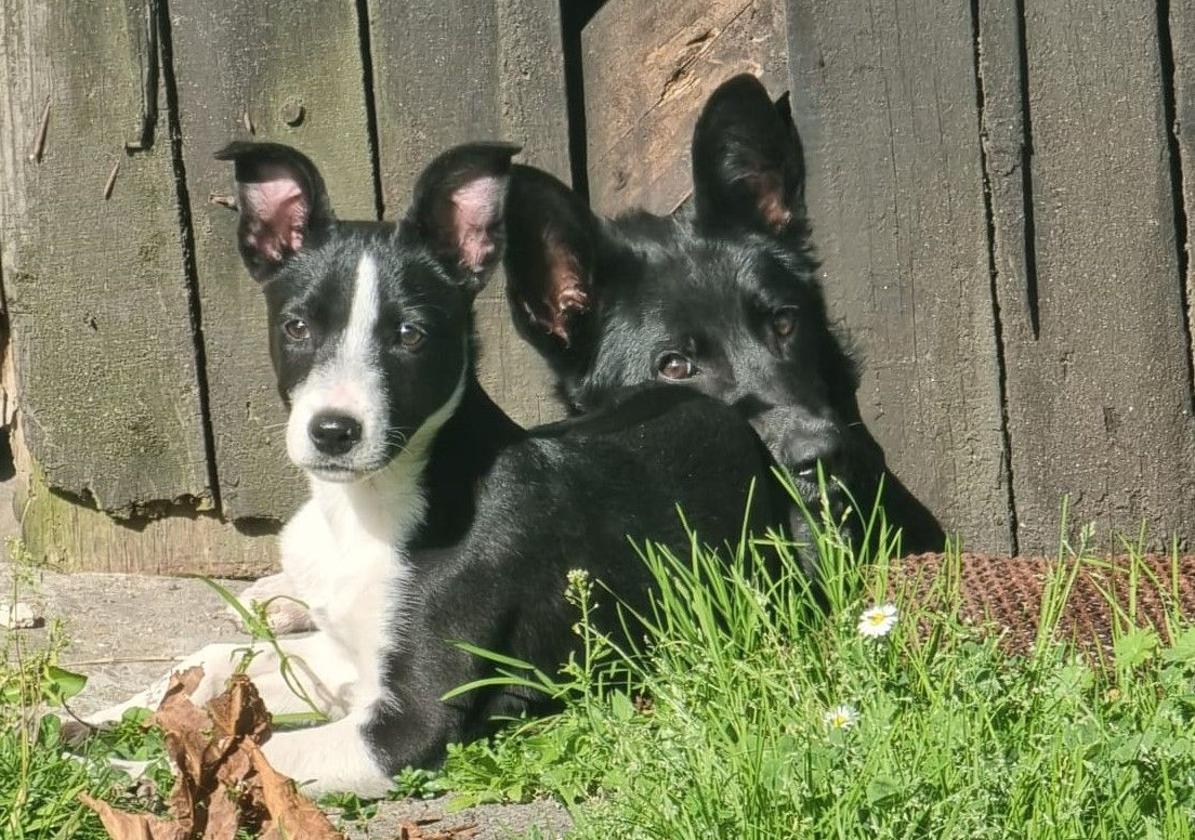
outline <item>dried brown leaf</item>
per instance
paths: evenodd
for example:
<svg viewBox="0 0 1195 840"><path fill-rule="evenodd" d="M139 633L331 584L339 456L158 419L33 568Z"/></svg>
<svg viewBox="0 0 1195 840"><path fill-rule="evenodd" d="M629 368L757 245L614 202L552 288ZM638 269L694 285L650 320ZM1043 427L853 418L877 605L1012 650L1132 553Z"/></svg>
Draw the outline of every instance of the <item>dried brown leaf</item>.
<svg viewBox="0 0 1195 840"><path fill-rule="evenodd" d="M149 814L118 811L106 802L94 798L85 793L81 793L77 796L82 803L96 812L112 840L187 840L190 831L177 820L164 820Z"/></svg>
<svg viewBox="0 0 1195 840"><path fill-rule="evenodd" d="M310 800L297 791L294 781L273 769L259 749L252 748L250 752L263 803L269 814L268 823L263 823L263 840L271 840L285 838L303 838L307 840L344 840L343 834L336 830L326 815Z"/></svg>
<svg viewBox="0 0 1195 840"><path fill-rule="evenodd" d="M226 736L248 737L259 745L268 739L270 731L270 715L255 687L247 676L239 674L233 676L226 691L208 702L207 710L217 733Z"/></svg>
<svg viewBox="0 0 1195 840"><path fill-rule="evenodd" d="M408 821L400 824L398 840L471 840L480 830L475 823L464 824L445 828L430 829L425 827L429 823L438 822L438 820L421 819L416 821Z"/></svg>
<svg viewBox="0 0 1195 840"><path fill-rule="evenodd" d="M202 836L203 840L234 840L240 821L240 810L236 799L227 787L218 784L207 802L206 824Z"/></svg>
<svg viewBox="0 0 1195 840"><path fill-rule="evenodd" d="M174 677L153 720L164 732L167 752L176 769L176 780L167 802L172 819L162 819L152 815L122 812L101 801L81 795L81 799L98 814L113 840L233 840L239 827L260 832L264 839L344 840L319 808L296 790L293 782L269 766L258 747L270 737L270 716L253 683L243 675L234 676L225 691L200 710L189 697L203 677L202 669L194 668Z"/></svg>

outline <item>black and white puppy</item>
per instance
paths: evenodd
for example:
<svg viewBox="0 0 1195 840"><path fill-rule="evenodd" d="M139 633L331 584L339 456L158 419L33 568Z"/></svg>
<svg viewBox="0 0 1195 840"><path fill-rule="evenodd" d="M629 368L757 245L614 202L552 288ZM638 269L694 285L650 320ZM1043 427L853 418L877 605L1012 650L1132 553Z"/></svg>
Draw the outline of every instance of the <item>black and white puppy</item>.
<svg viewBox="0 0 1195 840"><path fill-rule="evenodd" d="M517 149L501 143L455 147L435 160L418 179L412 205L401 224L336 221L318 170L303 154L282 145L235 143L218 156L234 162L240 211L239 248L250 274L262 287L269 312L270 348L279 390L290 411L286 438L289 457L309 476L312 497L283 529L280 552L289 590L308 604L318 631L282 644L302 662L302 681L334 722L272 736L264 752L277 769L310 785L309 790L382 794L402 766L436 766L449 744L488 733L495 715L536 714L546 699L518 688L489 687L443 701L449 690L491 674L491 665L451 644L460 640L524 660L553 673L575 648L575 609L563 598L568 571L581 568L613 590L596 614L603 632L622 636L614 595L635 611L649 611L650 574L627 538L657 540L687 552L690 542L676 506L706 545L738 542L750 485L756 485L749 523L756 531L786 521L791 509L769 473L773 461L751 427L733 410L692 390L653 388L633 394L601 413L530 431L518 427L484 394L475 377L472 301L501 257L510 159ZM220 690L237 662L236 645L212 645L178 666L202 665L206 673L194 699L202 703ZM304 704L283 685L275 656L263 652L248 668L273 713L301 711ZM103 715L109 719L129 705L152 705L158 687Z"/></svg>
<svg viewBox="0 0 1195 840"><path fill-rule="evenodd" d="M636 210L610 220L596 217L578 196L545 171L516 165L510 193L506 266L510 306L518 330L549 361L566 404L577 414L606 405L627 387L652 380L696 389L736 407L753 425L812 505L819 500L816 466L819 461L869 511L883 475L888 518L903 527L906 550L940 549L945 536L933 516L886 470L883 453L861 420L856 394L859 383L855 362L830 324L819 282L804 199L805 168L799 137L787 107L778 108L755 77L743 74L726 81L711 95L696 124L692 142L693 198L667 217ZM846 496L831 485L830 505L841 509Z"/></svg>

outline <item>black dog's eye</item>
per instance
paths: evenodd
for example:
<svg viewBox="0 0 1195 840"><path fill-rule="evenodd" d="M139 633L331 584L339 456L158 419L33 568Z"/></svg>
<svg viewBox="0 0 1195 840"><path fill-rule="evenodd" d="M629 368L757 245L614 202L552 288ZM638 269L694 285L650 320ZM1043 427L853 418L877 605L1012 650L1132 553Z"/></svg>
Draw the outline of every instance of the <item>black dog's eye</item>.
<svg viewBox="0 0 1195 840"><path fill-rule="evenodd" d="M399 341L404 348L412 350L420 346L426 338L426 334L423 330L411 323L403 323L399 329Z"/></svg>
<svg viewBox="0 0 1195 840"><path fill-rule="evenodd" d="M283 330L287 337L293 341L299 342L307 340L310 336L310 330L308 324L301 319L294 318L287 321L283 324Z"/></svg>
<svg viewBox="0 0 1195 840"><path fill-rule="evenodd" d="M690 359L677 352L665 352L657 360L657 368L661 376L667 379L677 381L690 378L697 372L697 368Z"/></svg>
<svg viewBox="0 0 1195 840"><path fill-rule="evenodd" d="M772 316L772 327L774 334L781 338L786 338L792 335L797 326L798 318L797 307L787 306L777 309Z"/></svg>

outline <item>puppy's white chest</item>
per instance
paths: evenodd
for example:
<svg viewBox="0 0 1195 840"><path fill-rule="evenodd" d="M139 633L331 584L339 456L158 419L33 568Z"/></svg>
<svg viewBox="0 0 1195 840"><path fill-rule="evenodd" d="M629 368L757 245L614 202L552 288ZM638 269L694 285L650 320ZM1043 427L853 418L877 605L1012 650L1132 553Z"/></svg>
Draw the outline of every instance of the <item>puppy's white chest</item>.
<svg viewBox="0 0 1195 840"><path fill-rule="evenodd" d="M312 500L307 503L285 528L281 542L283 567L310 610L316 625L331 636L362 671L377 669L382 651L388 644L387 634L396 630L396 614L403 596L402 585L410 570L403 553L401 535L395 535L394 542L377 537L350 516L329 515L327 508Z"/></svg>

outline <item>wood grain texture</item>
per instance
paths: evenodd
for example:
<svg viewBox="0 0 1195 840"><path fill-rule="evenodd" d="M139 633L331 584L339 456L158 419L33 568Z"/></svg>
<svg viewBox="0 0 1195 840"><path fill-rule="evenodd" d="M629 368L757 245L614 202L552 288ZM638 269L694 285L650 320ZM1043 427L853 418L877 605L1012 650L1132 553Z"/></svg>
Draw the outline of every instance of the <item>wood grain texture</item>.
<svg viewBox="0 0 1195 840"><path fill-rule="evenodd" d="M943 526L978 550L1007 553L1011 546L994 318L992 306L970 13L965 3L840 3L829 0L790 0L788 7L793 112L804 142L809 178L807 197L829 305L862 357L865 372L859 398L865 420L887 453L890 468L939 518Z"/></svg>
<svg viewBox="0 0 1195 840"><path fill-rule="evenodd" d="M988 202L992 295L999 353L1003 354L1007 336L1014 335L1023 338L1034 329L1030 298L1035 268L1032 258L1032 215L1026 211L1031 198L1028 167L1027 121L1023 91L1021 20L1017 0L981 0L973 7L978 14L975 25L980 115L980 134ZM1019 553L1019 530L1012 477L1007 475L1010 552ZM1005 465L1013 462L1006 415L1002 425ZM1007 394L1001 380L1001 406L1007 407ZM1005 366L1002 355L998 358L1001 374Z"/></svg>
<svg viewBox="0 0 1195 840"><path fill-rule="evenodd" d="M254 577L278 569L277 542L272 529L234 527L210 511L199 513L189 506L174 506L158 518L135 517L118 520L77 500L65 497L48 488L43 471L28 458L18 425L11 439L16 470L13 504L20 523L25 547L37 561L57 570L177 575L200 574L221 577Z"/></svg>
<svg viewBox="0 0 1195 840"><path fill-rule="evenodd" d="M783 0L685 0L663 3L644 3L633 0L609 0L583 30L582 45L587 137L587 162L591 203L595 211L609 215L638 206L663 214L671 212L692 192L690 146L694 122L710 93L725 80L744 71L755 74L778 96L788 84Z"/></svg>
<svg viewBox="0 0 1195 840"><path fill-rule="evenodd" d="M449 146L471 140L502 139L523 145L521 160L569 179L568 145L559 8L557 0L369 0L382 191L387 219L404 213L416 176L429 161ZM495 276L476 302L477 326L483 343L479 376L484 387L507 412L524 425L557 419L563 412L554 398L546 366L513 330L503 288L503 277Z"/></svg>
<svg viewBox="0 0 1195 840"><path fill-rule="evenodd" d="M209 509L213 502L202 423L194 341L169 144L162 119L156 124L157 139L148 150L126 153L126 143L140 137L143 107L157 105L164 113L160 85L143 101L144 69L156 60L146 45L147 5L140 1L72 5L69 10L33 0L6 1L0 16L0 232L21 410L31 450L50 485L89 500L112 515L133 516L171 502Z"/></svg>
<svg viewBox="0 0 1195 840"><path fill-rule="evenodd" d="M173 50L202 311L210 410L221 491L222 513L228 518L287 519L306 494L306 483L285 456L285 419L268 353L265 304L260 291L244 269L236 249L236 213L211 201L212 196L234 195L231 165L213 159L214 152L233 139L283 142L308 153L324 175L335 211L344 219L372 219L376 212L356 4L351 0L330 3L317 0L240 0L234 3L172 3Z"/></svg>
<svg viewBox="0 0 1195 840"><path fill-rule="evenodd" d="M1169 33L1171 41L1171 56L1173 60L1174 125L1169 127L1174 133L1178 145L1182 192L1180 198L1186 222L1185 238L1186 252L1183 303L1186 309L1187 327L1186 339L1190 353L1189 383L1191 390L1191 410L1195 414L1195 259L1192 259L1191 249L1195 239L1195 0L1170 0Z"/></svg>
<svg viewBox="0 0 1195 840"><path fill-rule="evenodd" d="M1191 413L1189 351L1185 337L1157 31L1156 4L1145 0L1092 2L1028 0L1025 20L1037 285L1038 337L1026 333L1023 317L1007 317L1005 352L1014 483L1022 551L1053 550L1062 495L1071 496L1071 521L1136 535L1143 520L1155 541L1171 534L1195 537L1195 420Z"/></svg>

